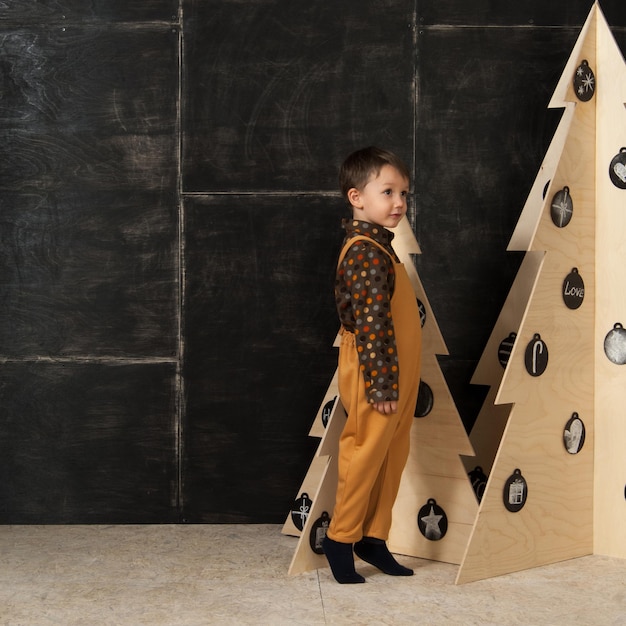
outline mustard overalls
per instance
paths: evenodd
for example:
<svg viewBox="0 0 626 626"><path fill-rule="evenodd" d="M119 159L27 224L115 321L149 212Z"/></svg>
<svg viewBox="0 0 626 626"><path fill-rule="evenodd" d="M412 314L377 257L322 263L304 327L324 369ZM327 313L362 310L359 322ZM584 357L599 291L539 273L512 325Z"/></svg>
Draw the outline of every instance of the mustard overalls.
<svg viewBox="0 0 626 626"><path fill-rule="evenodd" d="M389 415L380 414L368 401L354 333L342 327L339 354L338 379L340 399L347 413L347 421L339 441L338 480L335 506L327 534L331 540L343 543L356 543L364 536L387 540L391 525L391 514L409 452L410 431L415 411L420 379L421 347L421 324L415 293L403 264L397 262L382 245L369 237L355 236L344 245L339 258L339 266L350 247L355 241L365 239L385 252L393 260L395 275L395 283L390 305L394 326L399 368L399 396L397 413Z"/></svg>

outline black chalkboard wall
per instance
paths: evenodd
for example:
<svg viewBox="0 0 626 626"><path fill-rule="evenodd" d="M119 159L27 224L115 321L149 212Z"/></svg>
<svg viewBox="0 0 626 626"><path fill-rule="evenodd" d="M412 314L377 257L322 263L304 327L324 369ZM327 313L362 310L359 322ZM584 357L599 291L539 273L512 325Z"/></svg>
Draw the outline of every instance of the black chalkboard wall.
<svg viewBox="0 0 626 626"><path fill-rule="evenodd" d="M519 265L520 255L505 248L561 114L546 107L591 5L591 0L502 2L471 0L296 2L292 0L102 0L9 0L0 6L0 457L0 523L283 522L316 447L307 433L336 365L332 280L344 206L336 191L336 171L345 154L374 143L397 151L415 171L411 216L423 253L416 262L450 354L440 362L464 422L471 427L486 391L468 384ZM622 50L626 49L626 6L622 0L607 0L601 5Z"/></svg>

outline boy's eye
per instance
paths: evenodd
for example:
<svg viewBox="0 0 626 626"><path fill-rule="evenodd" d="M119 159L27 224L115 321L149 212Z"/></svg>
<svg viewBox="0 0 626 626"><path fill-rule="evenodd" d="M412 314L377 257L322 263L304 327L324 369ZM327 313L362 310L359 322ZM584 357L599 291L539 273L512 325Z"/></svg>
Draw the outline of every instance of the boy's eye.
<svg viewBox="0 0 626 626"><path fill-rule="evenodd" d="M383 192L383 193L387 195L390 195L392 193L390 189L388 189Z"/></svg>

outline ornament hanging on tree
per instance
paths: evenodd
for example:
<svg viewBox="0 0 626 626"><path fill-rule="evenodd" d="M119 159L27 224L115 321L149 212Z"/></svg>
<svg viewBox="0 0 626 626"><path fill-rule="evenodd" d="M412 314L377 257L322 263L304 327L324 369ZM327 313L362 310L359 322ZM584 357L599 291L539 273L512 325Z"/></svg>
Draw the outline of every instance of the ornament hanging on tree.
<svg viewBox="0 0 626 626"><path fill-rule="evenodd" d="M594 74L589 65L586 59L581 62L581 63L576 70L573 81L574 89L575 93L579 100L586 102L592 99L595 92L596 87Z"/></svg>
<svg viewBox="0 0 626 626"><path fill-rule="evenodd" d="M313 552L319 555L324 554L322 543L326 535L331 519L328 512L324 511L320 517L313 524L309 536L310 547Z"/></svg>
<svg viewBox="0 0 626 626"><path fill-rule="evenodd" d="M563 189L555 193L552 200L551 207L551 217L553 222L557 227L562 228L568 225L572 218L573 212L573 201L570 193L569 187L565 186Z"/></svg>
<svg viewBox="0 0 626 626"><path fill-rule="evenodd" d="M615 186L622 189L626 189L626 147L622 147L617 155L611 161L609 169L609 175L612 182Z"/></svg>
<svg viewBox="0 0 626 626"><path fill-rule="evenodd" d="M427 315L426 308L424 304L417 297L417 301L420 318L420 324L423 329L424 326L426 321Z"/></svg>
<svg viewBox="0 0 626 626"><path fill-rule="evenodd" d="M414 417L419 418L426 417L432 410L434 403L434 398L432 390L429 385L420 380L419 388Z"/></svg>
<svg viewBox="0 0 626 626"><path fill-rule="evenodd" d="M517 512L522 509L526 502L528 491L528 489L526 481L522 474L520 469L515 469L513 474L507 479L503 492L503 499L506 509L511 512Z"/></svg>
<svg viewBox="0 0 626 626"><path fill-rule="evenodd" d="M517 334L515 332L511 332L500 344L498 350L498 359L503 368L506 368L508 362L514 345Z"/></svg>
<svg viewBox="0 0 626 626"><path fill-rule="evenodd" d="M337 396L327 402L324 406L322 410L321 419L322 417L322 422L325 428L327 427Z"/></svg>
<svg viewBox="0 0 626 626"><path fill-rule="evenodd" d="M604 342L604 350L607 357L611 362L619 365L626 364L626 331L620 323L616 323L613 329L607 333Z"/></svg>
<svg viewBox="0 0 626 626"><path fill-rule="evenodd" d="M299 531L302 531L311 509L312 502L307 493L303 493L294 503L291 513L291 517L294 524Z"/></svg>
<svg viewBox="0 0 626 626"><path fill-rule="evenodd" d="M563 439L565 447L568 453L573 454L577 454L583 447L585 439L585 427L583 422L579 417L578 413L574 412L566 424L563 435Z"/></svg>
<svg viewBox="0 0 626 626"><path fill-rule="evenodd" d="M434 541L441 540L446 534L448 527L448 520L445 511L437 504L436 500L431 498L427 502L418 512L418 526L420 531L425 538Z"/></svg>
<svg viewBox="0 0 626 626"><path fill-rule="evenodd" d="M548 350L547 346L539 334L535 334L533 338L527 346L525 353L525 365L529 374L536 377L540 376L546 371L548 360Z"/></svg>
<svg viewBox="0 0 626 626"><path fill-rule="evenodd" d="M563 289L562 294L564 302L568 308L573 310L580 307L584 298L584 282L582 278L579 274L577 268L573 268L570 274L565 279L563 283Z"/></svg>
<svg viewBox="0 0 626 626"><path fill-rule="evenodd" d="M469 478L477 498L479 502L481 501L486 485L488 478L484 473L482 467L476 466L473 470L468 473Z"/></svg>

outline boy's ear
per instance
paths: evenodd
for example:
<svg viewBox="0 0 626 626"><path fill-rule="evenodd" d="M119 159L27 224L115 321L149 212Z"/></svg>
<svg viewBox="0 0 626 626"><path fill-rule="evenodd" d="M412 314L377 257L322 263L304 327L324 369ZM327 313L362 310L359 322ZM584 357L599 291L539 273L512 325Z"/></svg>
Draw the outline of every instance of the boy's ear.
<svg viewBox="0 0 626 626"><path fill-rule="evenodd" d="M358 208L362 208L362 204L359 190L353 187L348 190L347 195L348 200L352 206Z"/></svg>

